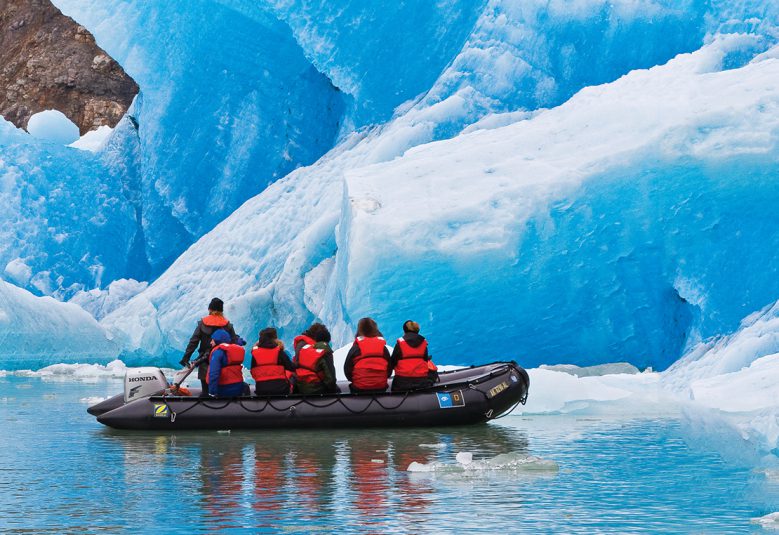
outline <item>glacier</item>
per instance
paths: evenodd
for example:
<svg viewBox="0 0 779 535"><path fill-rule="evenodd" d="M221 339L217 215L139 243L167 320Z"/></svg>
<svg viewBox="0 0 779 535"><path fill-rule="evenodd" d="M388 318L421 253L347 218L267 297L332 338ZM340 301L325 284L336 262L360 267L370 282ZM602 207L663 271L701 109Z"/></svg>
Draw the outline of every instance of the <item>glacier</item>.
<svg viewBox="0 0 779 535"><path fill-rule="evenodd" d="M14 369L43 366L66 361L79 361L112 360L106 356L118 353L118 348L106 332L91 315L75 304L61 302L49 296L39 297L13 285L0 280L0 362L13 364Z"/></svg>
<svg viewBox="0 0 779 535"><path fill-rule="evenodd" d="M418 10L402 2L389 9L363 2L201 0L184 8L168 2L55 0L55 4L93 32L97 40L139 84L141 92L127 115L94 154L27 140L18 148L19 131L0 130L6 189L20 189L28 172L42 192L68 177L67 205L43 198L6 227L8 246L0 252L1 277L31 291L72 300L98 318L124 358L159 364L176 362L197 319L214 294L226 299L228 315L247 339L270 323L289 338L316 318L328 322L338 345L349 341L357 318L372 314L391 338L409 316L421 322L439 360L462 365L490 358L514 358L528 367L550 362L589 365L623 360L640 367L666 368L700 342L738 327L739 319L777 299L776 270L776 89L779 6L761 1L580 0L576 2L496 0L429 4ZM60 225L42 233L41 214L65 214ZM106 201L73 214L74 199L95 197ZM388 58L386 42L397 43Z"/></svg>
<svg viewBox="0 0 779 535"><path fill-rule="evenodd" d="M754 36L739 34L719 37L695 53L679 55L664 66L634 71L610 84L585 88L564 104L502 128L479 130L405 151L392 160L380 148L402 118L379 129L353 135L313 166L296 171L247 203L188 250L150 287L102 321L134 350L173 357L180 350L197 314L214 294L227 300L230 319L249 337L264 324L276 324L289 337L315 317L327 321L340 344L348 340L358 317L372 314L389 333L410 316L420 320L435 352L450 363L470 363L487 337L492 358L515 358L529 366L552 361L587 364L618 360L664 369L681 355L689 343L732 329L744 315L763 306L776 291L777 239L776 227L777 117L779 62L765 55L740 67L722 70L726 59L756 48ZM276 232L257 235L251 229L276 227ZM278 218L293 205L295 218ZM748 289L731 284L732 280L749 281Z"/></svg>
<svg viewBox="0 0 779 535"><path fill-rule="evenodd" d="M312 163L332 147L341 128L346 103L344 95L307 60L288 27L258 5L252 18L214 2L197 2L185 8L173 2L55 0L56 6L94 33L97 43L117 60L142 88L129 113L134 127L115 131L113 145L104 149L106 165L121 170L140 215L148 267L147 278L156 276L193 242L250 197L299 166ZM139 274L127 273L123 275L138 279Z"/></svg>

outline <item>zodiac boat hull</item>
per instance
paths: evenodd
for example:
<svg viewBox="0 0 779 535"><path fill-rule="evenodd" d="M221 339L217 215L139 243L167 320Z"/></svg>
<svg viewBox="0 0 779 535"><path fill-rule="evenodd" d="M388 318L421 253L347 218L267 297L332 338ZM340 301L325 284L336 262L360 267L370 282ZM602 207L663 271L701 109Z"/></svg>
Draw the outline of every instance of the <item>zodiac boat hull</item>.
<svg viewBox="0 0 779 535"><path fill-rule="evenodd" d="M315 396L294 395L271 397L208 398L167 396L154 396L140 399L124 404L122 396L116 396L88 409L102 424L119 429L152 430L205 430L385 426L402 427L475 424L495 418L527 400L529 380L526 371L513 362L500 362L481 366L440 373L440 381L430 388L408 392L388 392L374 395L345 393Z"/></svg>

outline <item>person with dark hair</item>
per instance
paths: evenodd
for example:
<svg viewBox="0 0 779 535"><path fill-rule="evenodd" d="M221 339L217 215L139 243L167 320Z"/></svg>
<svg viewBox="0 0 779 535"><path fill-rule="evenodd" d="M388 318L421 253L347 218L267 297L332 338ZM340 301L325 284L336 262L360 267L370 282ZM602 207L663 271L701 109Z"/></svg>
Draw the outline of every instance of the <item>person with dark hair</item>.
<svg viewBox="0 0 779 535"><path fill-rule="evenodd" d="M433 386L437 376L437 369L429 357L427 340L419 334L420 327L417 322L409 320L403 324L404 336L397 339L391 357L391 364L395 374L392 384L392 391L404 391Z"/></svg>
<svg viewBox="0 0 779 535"><path fill-rule="evenodd" d="M206 375L208 388L208 396L235 397L249 394L249 387L243 380L243 362L245 355L245 351L243 347L232 342L231 336L225 329L217 329L213 334L211 342L212 349L209 355Z"/></svg>
<svg viewBox="0 0 779 535"><path fill-rule="evenodd" d="M179 363L183 366L189 366L192 354L197 350L198 355L195 362L198 366L198 377L201 382L201 396L207 395L208 389L207 378L208 358L211 347L210 343L213 333L219 329L225 330L231 337L230 341L241 346L245 345L245 341L236 334L232 324L227 319L223 313L224 302L218 298L213 298L208 305L208 315L200 319L188 344L183 357Z"/></svg>
<svg viewBox="0 0 779 535"><path fill-rule="evenodd" d="M294 361L297 393L308 395L314 395L338 392L335 369L333 359L333 352L329 344L331 336L327 328L322 323L314 323L305 331L294 339L293 343L295 354Z"/></svg>
<svg viewBox="0 0 779 535"><path fill-rule="evenodd" d="M388 379L392 372L390 364L390 354L386 346L386 342L373 319L369 318L361 318L358 323L357 336L347 355L344 368L347 379L351 381L350 390L355 393L378 393L386 391L388 384Z"/></svg>
<svg viewBox="0 0 779 535"><path fill-rule="evenodd" d="M295 368L288 354L284 349L284 345L279 339L275 328L269 327L260 331L258 341L252 349L251 374L256 381L255 392L256 396L285 395L291 393L290 377Z"/></svg>

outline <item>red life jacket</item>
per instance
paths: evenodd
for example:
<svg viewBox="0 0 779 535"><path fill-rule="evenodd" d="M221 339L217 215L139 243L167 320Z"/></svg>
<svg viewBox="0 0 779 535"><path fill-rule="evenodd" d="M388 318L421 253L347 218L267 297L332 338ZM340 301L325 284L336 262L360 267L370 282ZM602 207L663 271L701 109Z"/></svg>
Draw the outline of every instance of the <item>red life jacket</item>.
<svg viewBox="0 0 779 535"><path fill-rule="evenodd" d="M201 318L202 323L207 326L211 327L220 328L225 327L229 322L224 316L208 315Z"/></svg>
<svg viewBox="0 0 779 535"><path fill-rule="evenodd" d="M295 338L293 344L296 349L301 343L305 344L296 352L295 361L297 368L295 373L298 380L307 383L323 382L325 377L323 373L316 370L316 367L319 361L323 356L325 351L324 349L317 349L313 346L317 343L313 339L305 335L300 335Z"/></svg>
<svg viewBox="0 0 779 535"><path fill-rule="evenodd" d="M413 347L403 338L399 338L397 341L400 351L400 355L394 370L396 376L410 378L427 378L429 369L428 364L424 357L427 347L427 340L424 340L418 347Z"/></svg>
<svg viewBox="0 0 779 535"><path fill-rule="evenodd" d="M286 370L280 363L281 347L265 348L256 346L252 349L251 354L254 360L251 370L252 377L258 382L276 380L287 380Z"/></svg>
<svg viewBox="0 0 779 535"><path fill-rule="evenodd" d="M208 384L210 372L210 365L214 352L218 349L225 351L227 358L227 365L221 368L218 385L228 385L243 382L243 362L245 354L244 348L236 344L225 344L223 343L215 346L209 355L209 365L206 374L206 381Z"/></svg>
<svg viewBox="0 0 779 535"><path fill-rule="evenodd" d="M354 366L352 374L352 383L354 387L364 390L379 390L386 389L388 385L387 381L389 368L389 361L385 355L386 343L384 337L358 337L354 340L360 350L360 354L354 358Z"/></svg>

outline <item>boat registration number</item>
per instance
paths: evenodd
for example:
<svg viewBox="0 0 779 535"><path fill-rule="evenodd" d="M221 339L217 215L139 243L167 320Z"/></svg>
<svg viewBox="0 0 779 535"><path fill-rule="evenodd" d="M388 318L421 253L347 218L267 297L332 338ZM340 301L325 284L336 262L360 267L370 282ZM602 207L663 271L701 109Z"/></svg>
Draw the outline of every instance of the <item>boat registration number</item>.
<svg viewBox="0 0 779 535"><path fill-rule="evenodd" d="M436 393L438 399L439 407L442 408L446 408L461 407L465 406L464 397L461 390L451 392L440 392Z"/></svg>
<svg viewBox="0 0 779 535"><path fill-rule="evenodd" d="M504 381L489 390L488 395L489 399L494 397L505 390L509 388L509 384L508 383Z"/></svg>

